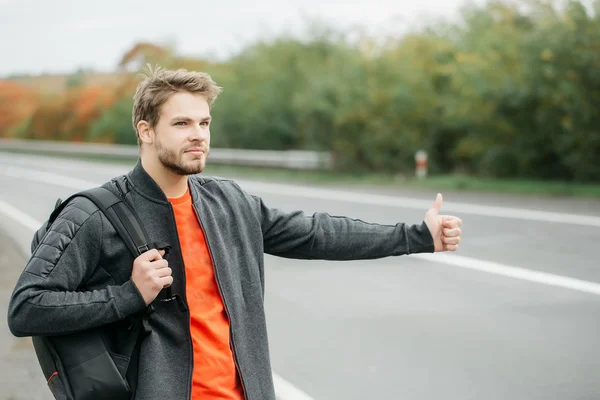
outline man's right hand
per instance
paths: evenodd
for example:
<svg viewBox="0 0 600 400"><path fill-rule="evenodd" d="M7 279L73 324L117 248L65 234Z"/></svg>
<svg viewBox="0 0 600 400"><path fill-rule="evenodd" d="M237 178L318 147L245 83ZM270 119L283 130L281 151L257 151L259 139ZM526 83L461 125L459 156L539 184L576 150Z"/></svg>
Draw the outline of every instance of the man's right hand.
<svg viewBox="0 0 600 400"><path fill-rule="evenodd" d="M140 292L146 304L149 305L158 295L162 289L168 287L173 283L172 270L168 266L168 261L162 258L166 251L153 249L142 254L135 259L133 264L132 279L134 283Z"/></svg>

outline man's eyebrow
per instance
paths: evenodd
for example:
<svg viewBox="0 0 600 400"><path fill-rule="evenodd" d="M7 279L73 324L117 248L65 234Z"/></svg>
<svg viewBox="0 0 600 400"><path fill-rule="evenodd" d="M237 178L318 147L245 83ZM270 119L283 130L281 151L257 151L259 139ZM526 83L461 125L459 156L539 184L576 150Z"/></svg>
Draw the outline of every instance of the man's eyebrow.
<svg viewBox="0 0 600 400"><path fill-rule="evenodd" d="M192 121L192 118L184 116L177 116L172 118L171 117L171 121L177 121L175 120L182 121ZM203 121L209 121L213 118L211 116L207 116L200 119Z"/></svg>

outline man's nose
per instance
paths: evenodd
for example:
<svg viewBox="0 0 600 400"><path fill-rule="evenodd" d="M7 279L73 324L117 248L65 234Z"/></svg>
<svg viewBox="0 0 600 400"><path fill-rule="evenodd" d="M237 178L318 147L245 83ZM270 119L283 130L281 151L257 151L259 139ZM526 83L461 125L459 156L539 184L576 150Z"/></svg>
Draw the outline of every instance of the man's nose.
<svg viewBox="0 0 600 400"><path fill-rule="evenodd" d="M192 131L191 134L191 139L194 140L202 140L207 138L208 136L208 129L205 128L199 125L196 125Z"/></svg>

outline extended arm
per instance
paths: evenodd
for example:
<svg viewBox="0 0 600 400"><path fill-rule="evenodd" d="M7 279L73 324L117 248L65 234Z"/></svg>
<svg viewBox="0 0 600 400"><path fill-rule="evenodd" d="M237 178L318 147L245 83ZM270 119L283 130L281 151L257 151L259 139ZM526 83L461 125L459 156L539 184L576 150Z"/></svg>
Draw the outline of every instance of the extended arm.
<svg viewBox="0 0 600 400"><path fill-rule="evenodd" d="M416 253L434 252L434 244L432 236L426 224L410 225L403 223L388 225L369 223L356 219L332 216L326 213L316 213L309 216L300 211L288 212L267 207L259 197L252 196L257 207L263 233L265 252L276 256L303 259L348 260L372 259Z"/></svg>

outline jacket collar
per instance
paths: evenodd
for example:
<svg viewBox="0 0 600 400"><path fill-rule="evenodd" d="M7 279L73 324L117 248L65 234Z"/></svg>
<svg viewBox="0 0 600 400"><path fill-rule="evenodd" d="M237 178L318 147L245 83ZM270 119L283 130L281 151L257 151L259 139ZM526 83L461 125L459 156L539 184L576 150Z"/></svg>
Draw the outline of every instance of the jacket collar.
<svg viewBox="0 0 600 400"><path fill-rule="evenodd" d="M136 164L133 169L129 173L129 178L134 187L146 197L155 201L167 203L168 199L162 190L151 176L146 171L143 167L141 162L141 158L138 157Z"/></svg>
<svg viewBox="0 0 600 400"><path fill-rule="evenodd" d="M154 201L164 203L168 203L168 199L163 191L153 178L151 177L143 167L139 157L135 165L128 175L134 187L144 196ZM195 203L198 197L198 193L196 193L194 186L190 181L190 177L188 177L188 182L190 193L192 197L192 201Z"/></svg>

